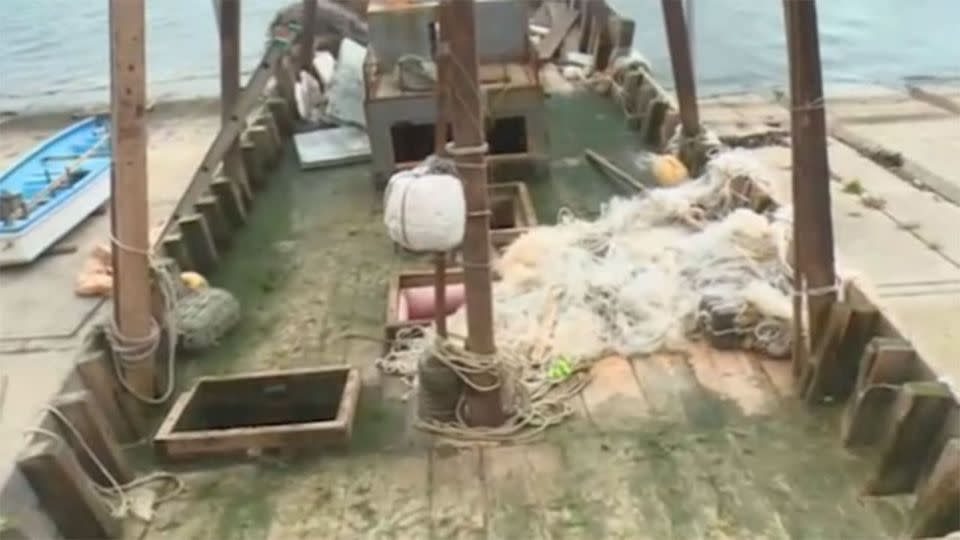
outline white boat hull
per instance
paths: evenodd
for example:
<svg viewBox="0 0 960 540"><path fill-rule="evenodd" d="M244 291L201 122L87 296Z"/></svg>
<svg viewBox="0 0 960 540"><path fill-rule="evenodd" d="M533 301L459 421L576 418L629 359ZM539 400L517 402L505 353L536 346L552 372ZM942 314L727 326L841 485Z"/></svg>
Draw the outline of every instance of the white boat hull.
<svg viewBox="0 0 960 540"><path fill-rule="evenodd" d="M58 205L56 209L28 228L14 233L0 233L0 267L30 263L57 241L73 229L110 198L110 168L106 168L83 188Z"/></svg>

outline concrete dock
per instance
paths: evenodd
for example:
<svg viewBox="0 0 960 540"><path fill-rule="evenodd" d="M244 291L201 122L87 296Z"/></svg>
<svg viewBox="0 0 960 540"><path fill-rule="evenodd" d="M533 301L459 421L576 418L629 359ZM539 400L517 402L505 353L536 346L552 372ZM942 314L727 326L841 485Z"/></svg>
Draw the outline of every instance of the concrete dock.
<svg viewBox="0 0 960 540"><path fill-rule="evenodd" d="M960 86L939 85L926 87L922 101L906 89L864 86L828 88L827 108L831 137L827 144L833 185L832 198L836 251L841 274L856 276L872 300L937 374L960 390L960 238L955 231L960 219L960 113L949 104L960 105ZM703 121L722 135L789 128L789 112L774 93L713 98L702 102ZM791 159L789 147L770 146L750 151L775 173L777 195L782 203L790 200ZM894 172L863 154L880 150L901 155L908 174Z"/></svg>
<svg viewBox="0 0 960 540"><path fill-rule="evenodd" d="M45 405L62 390L76 388L80 383L74 375L74 365L83 339L93 324L107 319L111 312L110 300L76 297L73 283L95 244L109 245L109 215L105 213L91 217L55 245L77 249L69 253L45 256L26 267L0 270L0 377L6 380L6 390L0 403L0 509L4 515L17 514L22 530L34 532L33 538L55 538L55 531L36 506L36 502L24 480L15 470L16 457L27 441L26 429L35 426L40 419ZM219 105L215 100L160 104L150 114L148 155L151 225L158 225L166 219L220 126ZM0 124L0 169L5 168L31 147L75 121L70 113L29 117L14 117Z"/></svg>

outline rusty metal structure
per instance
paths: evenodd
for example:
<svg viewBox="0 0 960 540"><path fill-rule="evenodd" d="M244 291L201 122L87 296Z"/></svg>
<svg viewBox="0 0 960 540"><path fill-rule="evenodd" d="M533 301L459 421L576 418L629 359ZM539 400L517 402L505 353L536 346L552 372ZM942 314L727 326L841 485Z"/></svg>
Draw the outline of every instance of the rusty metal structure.
<svg viewBox="0 0 960 540"><path fill-rule="evenodd" d="M364 68L366 122L373 155L373 177L382 186L394 171L412 166L433 152L438 114L437 104L436 63L439 28L439 3L435 0L372 0L368 8L370 43ZM510 0L476 0L474 11L478 32L476 38L483 130L490 143L490 165L494 170L503 163L534 167L545 158L547 141L545 94L539 76L539 64L529 38L527 3ZM405 82L402 71L413 62L422 67L425 84L412 87ZM451 61L450 72L453 79L463 77L463 66Z"/></svg>

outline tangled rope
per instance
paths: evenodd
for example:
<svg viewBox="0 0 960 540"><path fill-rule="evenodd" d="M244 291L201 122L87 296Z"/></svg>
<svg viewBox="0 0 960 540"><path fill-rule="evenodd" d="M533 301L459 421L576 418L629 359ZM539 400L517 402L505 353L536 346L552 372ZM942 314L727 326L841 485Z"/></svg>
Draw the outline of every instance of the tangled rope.
<svg viewBox="0 0 960 540"><path fill-rule="evenodd" d="M406 329L398 334L395 347L377 363L384 372L400 375L416 388L419 368L425 360L431 359L441 364L456 376L461 385L452 413L453 421L440 421L421 414L414 423L419 429L443 438L450 442L521 442L534 438L551 426L558 424L574 412L568 401L583 389L588 382L589 364L574 365L560 378L547 376L540 363L531 361L530 357L501 346L495 355L481 355L466 350L464 338L459 336L439 337L432 328ZM483 392L499 391L504 398L507 419L501 426L493 427L470 426L467 396L470 391ZM491 382L484 384L477 382L478 376L490 376Z"/></svg>
<svg viewBox="0 0 960 540"><path fill-rule="evenodd" d="M390 353L378 363L385 372L401 374L414 388L420 359L432 357L456 372L466 386L477 371L499 370L506 390L516 391L509 401L514 415L502 429L467 428L460 403L456 424L421 422L422 429L462 440L517 440L561 421L570 413L564 402L586 383L586 373L594 361L612 355L636 357L684 349L691 339L723 336L732 347L759 351L777 357L788 354L792 343L792 298L794 291L789 263L790 226L783 209L777 209L769 197L771 186L762 170L745 151L730 150L713 157L701 178L674 187L651 189L630 198L614 198L602 207L600 217L593 221L578 218L568 211L561 211L556 225L536 227L513 242L495 264L500 279L493 286L495 334L499 350L495 359L465 354L460 343L439 342L430 328L399 335ZM462 308L447 321L451 335L466 334L466 314ZM561 358L570 366L573 376L559 380L551 377L553 364Z"/></svg>
<svg viewBox="0 0 960 540"><path fill-rule="evenodd" d="M177 476L171 473L159 471L137 478L129 482L121 484L103 463L92 449L79 431L60 410L52 406L45 406L44 410L57 418L64 427L68 430L100 472L108 480L109 486L101 485L86 475L94 490L107 506L114 517L123 518L130 513L132 505L128 493L134 488L160 481L171 483L173 487L167 493L153 501L153 508L178 496L185 491L186 487L182 480ZM42 435L48 437L58 444L62 446L67 444L63 437L56 432L42 428L28 428L24 433Z"/></svg>

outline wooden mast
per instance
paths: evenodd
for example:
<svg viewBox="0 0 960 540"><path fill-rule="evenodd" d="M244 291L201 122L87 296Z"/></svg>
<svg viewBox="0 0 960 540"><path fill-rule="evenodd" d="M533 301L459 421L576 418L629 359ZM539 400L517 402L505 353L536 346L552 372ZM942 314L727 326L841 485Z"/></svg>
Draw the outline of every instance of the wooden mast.
<svg viewBox="0 0 960 540"><path fill-rule="evenodd" d="M222 125L226 126L230 121L230 115L235 105L240 93L240 0L213 0L218 24L220 44L221 107ZM240 196L249 204L252 200L252 193L243 163L239 140L236 140L230 147L224 157L223 170L226 175L235 180L241 191Z"/></svg>
<svg viewBox="0 0 960 540"><path fill-rule="evenodd" d="M303 0L303 20L302 33L300 37L300 53L298 61L301 70L313 71L314 49L315 45L316 27L317 0Z"/></svg>
<svg viewBox="0 0 960 540"><path fill-rule="evenodd" d="M438 47L434 57L437 71L436 87L437 117L435 125L434 152L438 157L446 154L446 146L448 139L449 111L448 94L449 68L449 52L443 47ZM434 287L434 297L435 315L434 320L438 335L442 337L447 337L446 318L446 253L441 252L434 255L435 280ZM438 11L438 25L440 32L444 32L444 28L450 25L449 10L441 5ZM441 34L437 36L437 43L442 43L446 38L446 34Z"/></svg>
<svg viewBox="0 0 960 540"><path fill-rule="evenodd" d="M796 262L803 280L795 285L800 291L815 291L807 296L811 345L815 348L831 308L837 297L834 261L834 245L831 216L830 177L826 141L826 128L816 6L815 0L784 0L785 19L789 51L791 91L791 126L793 167L794 239Z"/></svg>
<svg viewBox="0 0 960 540"><path fill-rule="evenodd" d="M111 226L114 275L114 320L120 335L116 336L122 346L145 342L157 328L153 326L149 260L147 153L145 59L145 23L144 0L110 0L109 9L111 68L111 140L113 153L111 176ZM156 391L155 376L155 358L146 358L141 361L127 365L125 375L133 389L142 396L154 397Z"/></svg>
<svg viewBox="0 0 960 540"><path fill-rule="evenodd" d="M476 49L476 33L473 0L446 0L440 7L448 10L449 31L442 30L448 40L450 68L456 71L449 76L449 98L454 140L449 152L456 159L460 175L464 183L468 213L464 246L464 277L466 293L468 334L467 347L471 352L489 356L496 352L493 329L492 290L489 245L490 214L487 188L486 145ZM503 423L504 416L499 389L481 393L468 387L468 403L471 423L483 426L496 426ZM487 387L496 380L494 373L475 376L474 384Z"/></svg>
<svg viewBox="0 0 960 540"><path fill-rule="evenodd" d="M682 126L683 136L693 137L700 133L700 123L695 81L687 25L685 18L682 0L662 0L662 6L668 43Z"/></svg>

